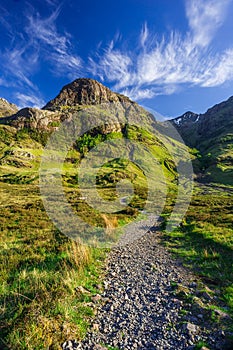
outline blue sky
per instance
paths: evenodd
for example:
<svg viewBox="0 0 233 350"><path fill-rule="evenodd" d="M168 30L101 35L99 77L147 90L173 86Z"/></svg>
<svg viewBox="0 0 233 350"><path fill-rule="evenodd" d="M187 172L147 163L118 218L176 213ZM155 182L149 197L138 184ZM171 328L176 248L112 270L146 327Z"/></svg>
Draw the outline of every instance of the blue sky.
<svg viewBox="0 0 233 350"><path fill-rule="evenodd" d="M13 0L0 0L0 96L20 106L34 106L41 107L49 100L57 95L62 86L79 77L90 77L98 80L113 90L127 95L144 106L154 109L166 117L177 116L188 110L200 113L205 112L207 108L233 95L233 20L233 0L120 0L116 1L98 0L77 1L73 0L39 0L35 1Z"/></svg>

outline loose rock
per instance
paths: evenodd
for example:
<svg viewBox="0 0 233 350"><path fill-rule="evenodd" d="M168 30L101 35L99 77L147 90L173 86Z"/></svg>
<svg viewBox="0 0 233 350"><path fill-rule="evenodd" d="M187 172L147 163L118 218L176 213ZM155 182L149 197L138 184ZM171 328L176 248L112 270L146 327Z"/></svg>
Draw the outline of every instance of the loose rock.
<svg viewBox="0 0 233 350"><path fill-rule="evenodd" d="M101 296L97 295L100 306L93 324L93 328L79 345L81 350L103 349L108 346L123 350L175 350L194 349L195 345L201 340L210 345L212 350L217 350L221 344L223 349L224 340L218 329L214 329L204 308L206 301L198 303L190 303L189 297L195 298L196 288L195 276L191 276L189 271L185 269L179 261L175 261L167 251L159 243L159 238L157 232L149 232L143 237L125 246L112 249L108 261L108 271L104 285L105 289ZM94 325L98 323L98 330ZM101 297L105 302L101 303Z"/></svg>

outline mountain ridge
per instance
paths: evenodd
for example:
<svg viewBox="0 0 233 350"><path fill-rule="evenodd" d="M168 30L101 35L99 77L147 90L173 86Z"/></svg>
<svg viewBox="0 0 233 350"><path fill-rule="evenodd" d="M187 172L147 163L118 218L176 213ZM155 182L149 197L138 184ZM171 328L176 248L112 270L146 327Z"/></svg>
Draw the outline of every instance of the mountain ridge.
<svg viewBox="0 0 233 350"><path fill-rule="evenodd" d="M3 117L9 116L17 112L18 111L18 107L14 104L9 102L5 99L0 97L0 118Z"/></svg>
<svg viewBox="0 0 233 350"><path fill-rule="evenodd" d="M57 96L46 104L42 109L57 110L59 107L64 106L89 105L95 105L104 103L115 102L128 102L135 103L125 96L112 91L107 87L100 83L96 80L87 78L79 78L68 84L63 87Z"/></svg>
<svg viewBox="0 0 233 350"><path fill-rule="evenodd" d="M198 114L193 112L186 112L182 115L177 117L170 120L177 129L189 146L195 147L198 142L202 141L204 137L209 136L216 133L216 128L220 134L225 124L233 126L233 95L226 100L219 103L207 109L205 113ZM188 137L192 133L193 137Z"/></svg>
<svg viewBox="0 0 233 350"><path fill-rule="evenodd" d="M159 133L166 135L166 126L170 123L175 127L187 146L196 149L195 154L194 167L198 180L206 182L215 182L232 185L233 171L233 152L232 148L233 138L233 95L227 100L219 103L210 108L204 114L199 114L189 111L184 113L183 115L162 123L156 121L154 116L139 105L127 97L114 92L102 84L95 80L86 78L79 78L64 86L55 98L50 101L41 109L26 107L18 111L16 106L3 99L0 100L0 112L1 110L1 103L8 108L7 115L0 117L0 124L12 126L18 130L26 129L37 133L37 139L46 139L43 134L47 134L57 129L64 120L71 120L73 116L79 119L81 124L80 130L85 128L86 119L85 115L87 115L92 125L99 125L101 116L103 126L98 128L95 132L104 135L113 132L123 132L126 124L137 125L144 125L150 129L151 127ZM174 138L174 135L167 136ZM110 122L111 126L106 126ZM10 111L14 112L12 115Z"/></svg>
<svg viewBox="0 0 233 350"><path fill-rule="evenodd" d="M134 120L137 124L141 124L143 118L147 125L152 124L156 122L152 114L144 109L134 101L123 95L113 92L102 84L92 79L80 78L64 86L56 97L50 101L41 109L28 107L24 108L9 116L1 118L0 123L3 124L10 125L18 129L28 128L48 131L52 131L58 127L62 121L71 119L74 114L77 118L78 113L87 109L87 108L92 109L99 105L102 109L103 115L106 114L106 118L102 117L104 121L108 121L107 114L112 115L112 119L117 123L125 123L130 120Z"/></svg>
<svg viewBox="0 0 233 350"><path fill-rule="evenodd" d="M170 121L177 130L185 142L189 147L196 148L199 152L199 159L195 161L196 172L200 174L199 179L203 181L222 183L228 185L233 185L233 104L233 95L225 101L219 103L210 108L204 114L197 114L190 112L190 118L187 118L187 113Z"/></svg>

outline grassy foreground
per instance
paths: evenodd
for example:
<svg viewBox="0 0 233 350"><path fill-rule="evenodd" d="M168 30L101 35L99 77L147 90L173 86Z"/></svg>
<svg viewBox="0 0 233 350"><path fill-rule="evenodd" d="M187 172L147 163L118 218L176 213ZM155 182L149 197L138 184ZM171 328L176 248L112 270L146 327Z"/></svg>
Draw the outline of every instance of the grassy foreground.
<svg viewBox="0 0 233 350"><path fill-rule="evenodd" d="M88 326L90 317L94 314L95 306L92 302L92 296L98 293L99 283L102 273L101 267L106 253L103 249L88 248L68 239L54 228L45 214L36 185L13 185L1 183L1 204L0 208L1 224L0 299L0 349L60 349L61 342L71 338L80 339L85 333Z"/></svg>
<svg viewBox="0 0 233 350"><path fill-rule="evenodd" d="M86 247L70 240L56 230L45 213L36 184L16 184L1 183L1 256L0 267L1 271L0 292L1 311L0 322L0 349L60 349L60 344L67 339L81 339L84 335L95 312L96 304L92 301L93 296L99 292L101 278L103 277L103 268L106 250ZM224 310L233 316L233 264L232 195L231 191L204 187L196 188L191 204L182 225L175 232L163 234L163 241L171 252L183 259L187 267L193 271L217 294L220 301L216 301L216 307L225 307Z"/></svg>
<svg viewBox="0 0 233 350"><path fill-rule="evenodd" d="M95 312L96 305L92 298L101 288L100 284L103 273L103 267L107 249L90 248L71 241L57 230L47 216L39 193L38 180L40 163L42 151L48 135L25 130L17 130L9 126L0 125L0 213L1 217L0 228L1 233L0 242L1 253L0 266L0 348L16 350L59 349L62 342L68 339L81 339L84 335L89 324L89 320ZM69 151L63 167L64 176L63 183L68 201L81 218L85 219L89 224L111 229L135 218L145 202L147 180L138 166L133 166L130 162L119 159L108 163L99 170L97 189L106 200L113 199L116 195L115 185L120 181L129 179L133 182L136 189L131 206L120 212L117 218L113 215L100 215L96 210L89 207L85 201L81 199L77 184L78 180L77 169L81 158L93 147L105 139L118 139L123 137L120 132L107 135L84 136L77 141L77 146ZM149 155L159 153L161 165L170 184L175 177L175 168L165 147L161 147L161 143L157 138L135 128L126 128L127 136L148 146L150 150ZM138 160L139 164L144 160L149 167L151 159L146 152Z"/></svg>
<svg viewBox="0 0 233 350"><path fill-rule="evenodd" d="M1 255L0 260L0 349L25 350L51 349L58 350L62 342L68 339L82 339L95 312L96 305L93 301L93 296L99 292L106 250L83 246L70 240L58 231L47 217L40 196L38 185L38 170L42 146L22 132L16 133L11 127L4 127L0 149L0 213L1 217L0 228L1 235L0 240ZM196 273L217 292L222 304L228 307L224 310L233 315L233 247L232 210L233 206L232 191L228 188L203 187L197 187L187 214L181 226L175 231L163 234L164 242L173 253L183 259L188 267ZM132 180L136 189L132 203L116 217L102 217L80 200L77 185L76 159L80 156L73 150L69 153L70 159L65 165L64 185L68 200L81 217L85 217L90 224L97 223L105 228L109 224L120 225L137 216L138 210L142 209L145 202L145 177L139 169L128 162L117 160L99 170L97 187L102 187L102 196L107 200L115 198L114 185L124 179ZM149 139L152 154L159 154L163 170L171 185L175 176L174 164L169 160L167 153L155 139ZM80 148L85 153L91 139L83 139ZM132 138L136 140L141 137L135 129L130 130ZM174 190L171 195L174 203ZM135 177L130 176L134 173Z"/></svg>
<svg viewBox="0 0 233 350"><path fill-rule="evenodd" d="M210 287L209 291L215 298L215 306L221 308L230 315L233 316L233 229L232 225L233 219L233 200L232 195L233 189L229 187L223 187L199 185L195 189L194 195L185 218L179 228L170 233L164 232L162 241L175 256L181 258L186 266L199 276L204 283ZM228 325L233 332L233 324L228 324Z"/></svg>

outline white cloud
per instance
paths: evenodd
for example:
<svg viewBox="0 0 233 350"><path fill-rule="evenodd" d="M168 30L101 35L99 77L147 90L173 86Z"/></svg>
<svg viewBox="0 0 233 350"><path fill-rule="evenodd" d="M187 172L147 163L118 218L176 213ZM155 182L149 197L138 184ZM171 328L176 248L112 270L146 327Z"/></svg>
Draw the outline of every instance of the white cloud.
<svg viewBox="0 0 233 350"><path fill-rule="evenodd" d="M148 99L153 98L156 94L156 92L152 89L146 88L148 89L142 89L135 87L137 88L129 89L131 90L125 89L123 92L123 94L129 96L134 100Z"/></svg>
<svg viewBox="0 0 233 350"><path fill-rule="evenodd" d="M28 45L20 46L18 45L17 47L10 49L6 50L5 52L0 54L1 61L3 66L5 70L5 75L9 75L11 81L13 78L13 86L16 82L15 79L17 79L17 84L22 85L26 85L32 88L37 89L33 83L30 79L30 74L34 71L38 61L38 55L37 51L32 51L28 50Z"/></svg>
<svg viewBox="0 0 233 350"><path fill-rule="evenodd" d="M145 23L141 31L140 38L140 43L142 47L144 46L147 40L149 35L149 31L148 28L147 23Z"/></svg>
<svg viewBox="0 0 233 350"><path fill-rule="evenodd" d="M214 35L219 27L222 25L225 18L226 12L231 0L186 0L186 12L188 19L190 28L193 35L194 43L204 47L208 45L212 40Z"/></svg>
<svg viewBox="0 0 233 350"><path fill-rule="evenodd" d="M130 71L130 67L132 63L131 59L128 54L121 53L120 51L114 49L114 43L112 42L109 46L104 52L104 54L101 58L100 55L98 63L91 58L89 60L89 69L94 76L99 76L102 81L106 78L110 81L118 81L116 88L118 89L127 85L129 79L132 77Z"/></svg>
<svg viewBox="0 0 233 350"><path fill-rule="evenodd" d="M233 49L229 49L223 54L219 60L217 58L215 64L210 72L206 71L206 77L203 82L201 86L207 87L211 87L220 85L227 81L232 80L233 80Z"/></svg>
<svg viewBox="0 0 233 350"><path fill-rule="evenodd" d="M9 82L5 79L4 78L0 78L0 86L9 87Z"/></svg>
<svg viewBox="0 0 233 350"><path fill-rule="evenodd" d="M139 100L149 98L162 94L172 94L184 84L203 86L207 87L220 85L229 80L233 80L233 48L229 48L222 53L214 54L210 45L217 31L224 21L228 7L232 0L184 0L189 28L186 34L171 32L168 36L160 38L154 33L150 32L146 22L143 27L134 46L132 51L125 49L127 43L123 42L120 48L119 43L122 39L119 33L108 47L94 58L90 56L88 68L86 68L80 56L76 54L72 45L72 36L68 33L58 31L57 20L60 13L59 0L46 0L52 14L46 17L41 17L30 4L24 17L25 21L20 32L14 28L14 18L9 18L10 14L1 10L0 20L9 33L9 47L4 51L0 51L0 59L4 75L0 80L0 84L6 86L6 84L19 88L25 88L31 93L19 94L18 98L22 100L22 105L26 103L41 105L40 101L33 101L32 97L39 94L38 88L33 84L33 74L39 70L44 60L50 67L54 75L65 75L71 78L76 77L82 72L90 72L103 81L112 82L114 90L127 94L131 98Z"/></svg>
<svg viewBox="0 0 233 350"><path fill-rule="evenodd" d="M16 93L16 98L18 102L17 105L20 107L18 108L31 107L40 108L45 105L45 101L42 99L41 99L34 95L25 94L21 93Z"/></svg>
<svg viewBox="0 0 233 350"><path fill-rule="evenodd" d="M33 15L28 15L28 25L26 28L26 32L31 42L33 43L34 47L40 47L40 49L43 54L43 58L47 60L53 67L53 72L58 75L64 73L71 73L75 75L79 74L82 66L82 61L80 57L72 53L72 46L70 40L71 35L67 33L61 34L59 33L56 26L56 20L59 14L60 10L59 8L48 17L46 18L41 18L39 14Z"/></svg>
<svg viewBox="0 0 233 350"><path fill-rule="evenodd" d="M25 17L25 21L21 31L19 33L13 25L13 19L7 23L12 23L6 28L13 39L9 42L9 46L4 50L0 50L0 59L5 78L10 86L25 86L33 89L35 93L39 93L38 88L33 83L32 78L35 72L39 70L43 61L48 63L54 75L60 75L64 74L70 76L74 75L76 77L80 72L82 62L80 57L73 53L71 41L71 35L67 33L59 33L57 28L56 21L60 11L59 7L48 17L43 18L34 10L32 6L29 6L27 15ZM47 0L48 4L55 6L56 0Z"/></svg>
<svg viewBox="0 0 233 350"><path fill-rule="evenodd" d="M168 37L164 37L159 40L155 34L150 33L147 24L145 24L138 39L139 44L135 45L134 53L124 49L120 49L117 42L112 42L107 49L103 51L102 55L98 55L96 60L90 59L91 64L90 69L93 74L98 76L102 81L106 80L115 84L113 88L120 92L127 94L130 97L137 100L149 98L162 94L172 94L183 84L206 86L215 86L220 85L229 80L233 79L232 49L231 49L217 55L213 54L209 45L219 27L223 23L226 13L227 7L232 0L190 0L186 2L186 12L190 28L184 36L177 32L172 32Z"/></svg>
<svg viewBox="0 0 233 350"><path fill-rule="evenodd" d="M45 0L48 5L54 7L60 6L59 5L59 1L57 0Z"/></svg>

